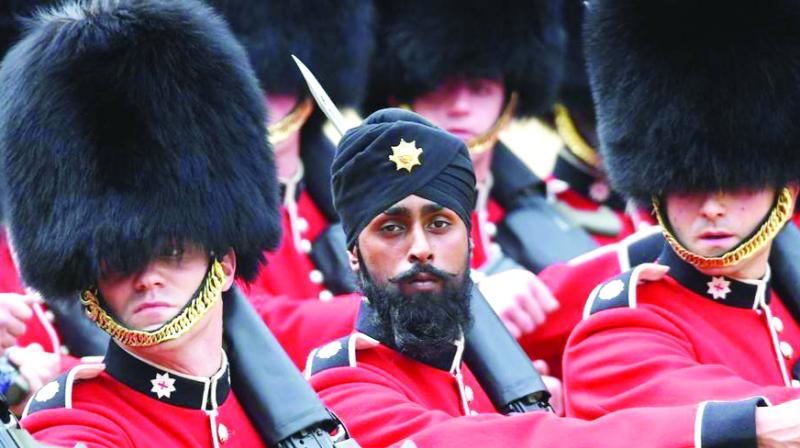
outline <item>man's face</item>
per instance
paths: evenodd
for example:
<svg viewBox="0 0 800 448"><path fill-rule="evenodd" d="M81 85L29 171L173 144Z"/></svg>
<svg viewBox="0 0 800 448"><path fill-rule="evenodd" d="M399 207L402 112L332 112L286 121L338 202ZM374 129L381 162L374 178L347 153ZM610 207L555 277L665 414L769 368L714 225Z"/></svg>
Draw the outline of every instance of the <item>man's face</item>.
<svg viewBox="0 0 800 448"><path fill-rule="evenodd" d="M456 213L426 199L412 195L395 204L372 220L359 236L357 248L351 253L363 290L380 317L383 328L394 336L394 340L401 352L421 357L437 355L442 346L454 342L470 321L469 306L469 291L471 287L469 276L469 240L466 226Z"/></svg>
<svg viewBox="0 0 800 448"><path fill-rule="evenodd" d="M167 245L159 257L152 261L140 272L130 275L104 274L98 282L98 287L108 307L121 322L130 328L138 330L155 330L177 315L190 300L205 278L209 265L209 256L207 251L197 244ZM225 291L230 287L235 267L235 259L231 251L222 260L223 268L229 276Z"/></svg>
<svg viewBox="0 0 800 448"><path fill-rule="evenodd" d="M412 105L414 110L438 126L465 142L472 138L487 132L497 120L502 112L505 98L505 89L502 81L493 79L468 79L450 78L433 91L416 99Z"/></svg>
<svg viewBox="0 0 800 448"><path fill-rule="evenodd" d="M268 94L266 98L269 114L268 125L272 125L278 122L287 116L294 108L298 102L298 96L291 94ZM274 145L274 153L279 154L284 153L299 141L299 133L295 133L284 140Z"/></svg>
<svg viewBox="0 0 800 448"><path fill-rule="evenodd" d="M733 249L751 235L762 222L770 211L774 202L776 193L774 187L753 191L745 190L729 192L682 194L671 194L666 197L667 216L675 234L679 240L687 249L696 254L707 257L719 256Z"/></svg>

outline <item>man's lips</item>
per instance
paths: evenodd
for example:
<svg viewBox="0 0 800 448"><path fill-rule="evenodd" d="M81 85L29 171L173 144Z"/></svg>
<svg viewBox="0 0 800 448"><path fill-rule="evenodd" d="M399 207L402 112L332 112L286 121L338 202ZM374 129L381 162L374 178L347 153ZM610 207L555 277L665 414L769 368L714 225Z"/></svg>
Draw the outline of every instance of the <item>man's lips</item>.
<svg viewBox="0 0 800 448"><path fill-rule="evenodd" d="M457 137L464 140L472 138L474 136L473 133L465 129L459 128L451 128L446 131Z"/></svg>
<svg viewBox="0 0 800 448"><path fill-rule="evenodd" d="M146 310L155 308L170 307L171 305L165 302L157 301L147 301L138 305L133 311L134 314L141 312Z"/></svg>
<svg viewBox="0 0 800 448"><path fill-rule="evenodd" d="M706 240L720 240L730 238L736 236L732 233L724 230L715 229L713 230L707 230L699 234L699 238Z"/></svg>

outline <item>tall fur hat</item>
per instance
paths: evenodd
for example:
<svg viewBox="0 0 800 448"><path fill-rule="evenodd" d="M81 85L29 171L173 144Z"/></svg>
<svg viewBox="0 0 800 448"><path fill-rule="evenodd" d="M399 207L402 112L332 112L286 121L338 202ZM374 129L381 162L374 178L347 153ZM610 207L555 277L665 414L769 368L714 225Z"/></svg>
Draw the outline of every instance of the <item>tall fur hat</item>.
<svg viewBox="0 0 800 448"><path fill-rule="evenodd" d="M237 256L237 274L246 279L253 277L263 259L262 251L276 246L280 236L277 182L271 149L264 138L266 113L262 96L246 55L222 19L198 0L91 0L66 4L32 18L24 39L9 52L0 69L0 143L7 214L24 281L48 296L66 296L89 286L105 271L136 272L161 252L165 243L189 240L219 254L233 247Z"/></svg>
<svg viewBox="0 0 800 448"><path fill-rule="evenodd" d="M598 128L604 160L616 189L640 200L672 191L690 192L778 186L800 179L800 28L800 4L793 0L765 0L761 2L720 0L596 0L589 5L586 17L585 42L587 60L598 116Z"/></svg>
<svg viewBox="0 0 800 448"><path fill-rule="evenodd" d="M564 37L560 16L560 0L466 0L455 2L448 0L413 0L409 1L377 1L376 49L372 65L367 101L364 108L368 112L386 107L390 98L404 104L433 90L448 78L453 76L503 78L508 92L515 91L521 96L516 116L528 116L542 113L550 107L555 96L562 70Z"/></svg>
<svg viewBox="0 0 800 448"><path fill-rule="evenodd" d="M22 29L22 18L30 14L35 8L47 3L47 0L3 0L0 4L0 57L19 39Z"/></svg>
<svg viewBox="0 0 800 448"><path fill-rule="evenodd" d="M579 109L593 114L593 105L584 55L582 34L585 6L585 0L564 0L563 8L564 26L566 33L566 45L564 61L564 70L559 91L559 100L570 110Z"/></svg>
<svg viewBox="0 0 800 448"><path fill-rule="evenodd" d="M264 90L268 93L304 95L307 91L306 84L292 58L293 53L310 68L336 104L340 107L359 105L364 93L368 71L368 64L372 49L372 0L209 0L211 4L227 19L236 35L248 52L253 66Z"/></svg>

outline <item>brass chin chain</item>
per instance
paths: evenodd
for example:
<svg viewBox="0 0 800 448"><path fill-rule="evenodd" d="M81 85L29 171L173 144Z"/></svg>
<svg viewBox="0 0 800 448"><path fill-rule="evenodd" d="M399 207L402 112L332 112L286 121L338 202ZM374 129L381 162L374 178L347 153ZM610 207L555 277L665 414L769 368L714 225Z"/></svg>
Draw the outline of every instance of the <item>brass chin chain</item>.
<svg viewBox="0 0 800 448"><path fill-rule="evenodd" d="M518 92L512 92L508 102L503 112L490 129L484 133L474 137L467 141L466 145L471 154L481 154L494 147L499 138L500 132L504 130L512 120L518 101Z"/></svg>
<svg viewBox="0 0 800 448"><path fill-rule="evenodd" d="M81 302L85 309L89 318L100 328L120 343L126 346L136 347L153 346L179 337L191 329L221 298L222 290L226 280L226 275L220 262L215 260L212 265L199 292L185 308L176 316L156 330L150 331L145 331L130 329L118 322L101 306L96 289L87 289L81 295Z"/></svg>
<svg viewBox="0 0 800 448"><path fill-rule="evenodd" d="M292 111L279 121L269 126L268 129L269 141L273 146L285 140L291 135L302 127L308 119L313 111L314 107L314 102L312 98L306 98L295 106Z"/></svg>
<svg viewBox="0 0 800 448"><path fill-rule="evenodd" d="M774 207L771 211L769 216L756 234L725 254L715 257L706 257L695 254L684 247L671 232L666 224L666 219L662 215L657 198L653 198L652 203L658 221L661 226L664 236L677 255L685 261L700 269L705 269L727 267L735 265L740 262L747 259L759 251L774 238L791 218L794 204L794 198L789 188L783 188Z"/></svg>
<svg viewBox="0 0 800 448"><path fill-rule="evenodd" d="M569 150L579 159L584 163L594 168L600 168L600 159L595 149L587 143L578 131L571 117L567 108L561 104L556 104L553 109L555 117L556 128L559 135Z"/></svg>

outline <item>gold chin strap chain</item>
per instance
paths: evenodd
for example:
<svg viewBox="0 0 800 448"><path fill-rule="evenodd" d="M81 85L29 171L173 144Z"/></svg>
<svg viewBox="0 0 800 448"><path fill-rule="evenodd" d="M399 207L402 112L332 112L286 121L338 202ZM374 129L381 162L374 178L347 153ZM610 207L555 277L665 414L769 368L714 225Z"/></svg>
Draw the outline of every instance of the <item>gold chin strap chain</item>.
<svg viewBox="0 0 800 448"><path fill-rule="evenodd" d="M600 159L595 149L587 143L578 131L571 117L567 108L561 104L556 104L553 109L555 117L556 128L559 135L569 150L579 159L584 163L591 167L600 169Z"/></svg>
<svg viewBox="0 0 800 448"><path fill-rule="evenodd" d="M503 112L491 128L484 133L474 137L467 141L466 144L471 154L476 155L483 153L494 147L499 138L500 132L504 130L511 121L517 106L518 100L518 92L512 92L508 102Z"/></svg>
<svg viewBox="0 0 800 448"><path fill-rule="evenodd" d="M776 203L769 215L756 234L725 254L715 257L704 257L691 252L681 244L668 228L665 217L661 213L659 200L654 197L652 203L658 221L661 226L664 236L677 255L685 261L700 269L705 269L727 267L735 265L740 262L747 259L759 251L774 238L791 218L794 205L794 198L789 188L783 188L779 195Z"/></svg>
<svg viewBox="0 0 800 448"><path fill-rule="evenodd" d="M101 329L123 345L135 347L153 346L179 337L191 329L221 298L222 290L226 280L226 275L220 262L215 260L212 265L197 296L176 316L156 330L150 331L135 330L126 327L111 317L101 305L98 297L99 295L96 289L87 289L81 295L81 302L85 309L89 318Z"/></svg>
<svg viewBox="0 0 800 448"><path fill-rule="evenodd" d="M291 135L299 130L303 126L310 116L314 108L314 102L312 98L306 98L300 102L284 117L280 121L268 126L268 130L269 140L272 145L276 145L285 140Z"/></svg>

